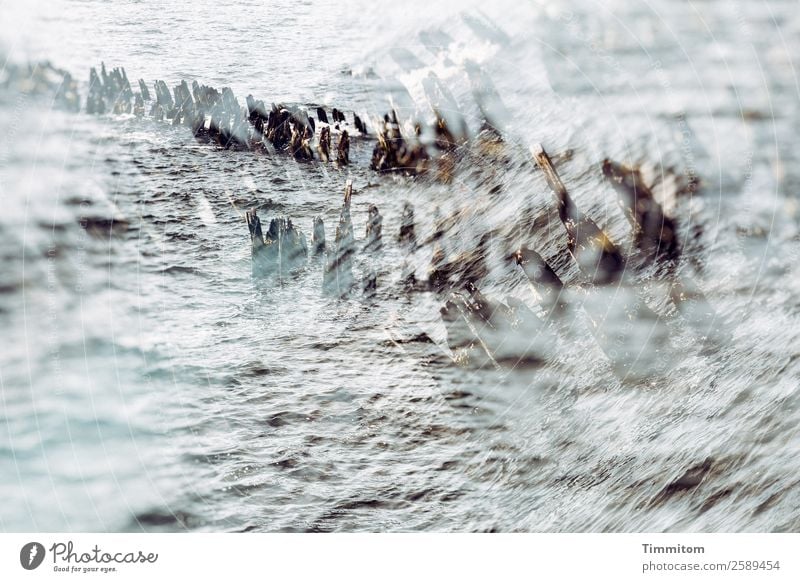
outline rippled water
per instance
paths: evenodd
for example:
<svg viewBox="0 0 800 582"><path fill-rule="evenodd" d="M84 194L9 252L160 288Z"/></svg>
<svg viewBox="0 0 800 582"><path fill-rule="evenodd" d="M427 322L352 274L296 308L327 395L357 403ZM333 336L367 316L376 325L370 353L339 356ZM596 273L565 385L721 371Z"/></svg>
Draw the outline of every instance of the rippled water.
<svg viewBox="0 0 800 582"><path fill-rule="evenodd" d="M7 89L0 93L0 320L2 327L0 464L1 530L453 531L799 531L798 411L800 274L797 193L800 175L796 151L798 83L791 56L800 47L800 22L794 2L514 3L489 7L412 4L192 2L182 7L145 2L85 2L2 3L1 47L9 64L50 60L79 78L84 97L90 65L124 66L132 79L196 80L269 101L329 105L379 115L394 106L404 119L427 114L420 83L432 69L456 97L474 131L479 120L462 64L474 60L495 83L505 105L513 162L505 167L477 163L446 184L368 171L371 142L354 143L355 164L345 169L199 145L187 129L124 116L60 112L46 98ZM430 293L404 293L399 282L407 262L423 277L432 253L426 246L411 257L388 238L398 232L403 201L413 202L423 238L433 230L434 208L463 211L461 224L447 234L454 250L469 249L482 232L498 232L483 293L498 300L513 296L535 305L528 283L502 259L504 245L534 244L570 284L577 276L565 256L565 238L544 179L523 146L542 141L551 153L574 152L558 169L579 203L625 250L631 250L630 230L599 167L605 156L701 177L701 193L676 207L690 258L682 267L701 287L732 333L729 345L704 351L689 325L669 324L673 370L635 382L622 382L582 321L553 333L553 356L546 365L479 366L452 356L439 312L443 299ZM332 234L346 177L354 180L353 218L357 237L363 236L369 202L379 205L388 242L378 258L358 257L357 273L373 260L381 266L377 296L328 297L321 292L323 261L312 259L302 273L279 280L253 279L243 209L291 216L310 235L311 217L322 214ZM421 40L420 31L441 31L450 39L438 55ZM658 286L645 279L638 289L657 306ZM474 23L482 13L502 32ZM537 218L531 234L521 218Z"/></svg>

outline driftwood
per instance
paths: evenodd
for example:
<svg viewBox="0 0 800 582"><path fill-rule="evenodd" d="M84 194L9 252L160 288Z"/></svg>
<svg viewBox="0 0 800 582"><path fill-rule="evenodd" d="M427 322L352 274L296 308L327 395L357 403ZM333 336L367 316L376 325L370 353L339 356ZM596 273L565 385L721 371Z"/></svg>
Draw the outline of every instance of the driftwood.
<svg viewBox="0 0 800 582"><path fill-rule="evenodd" d="M625 272L626 262L618 248L593 220L579 212L578 209L560 178L550 158L540 144L532 149L534 159L543 172L547 182L556 197L559 217L566 231L568 249L584 277L593 284L606 284L618 282Z"/></svg>
<svg viewBox="0 0 800 582"><path fill-rule="evenodd" d="M682 253L676 220L666 213L638 170L606 159L601 169L629 223L636 252L629 258L589 216L581 212L556 170L556 164L540 145L532 149L533 157L554 196L569 255L580 274L581 308L590 321L589 327L617 373L626 378L669 369L672 356L662 318L646 305L634 284L638 271L649 268L654 282L666 285L666 300L685 321L701 335L724 341L726 334L714 309L696 284L678 271ZM197 140L232 149L284 153L301 162L351 164L351 139L363 139L369 135L363 119L353 112L351 123L340 108L313 107L316 119L304 108L273 104L269 107L249 95L242 107L231 90L181 82L170 91L164 80L155 81L152 94L144 80L138 80L138 92L133 92L124 68L107 69L103 63L99 71L91 68L85 111L94 114L134 114L189 127ZM433 236L421 244L435 243L427 280L419 284L413 271L403 277L407 289L432 292L446 297L442 313L454 349L465 342L451 328L460 326L466 330L467 345L480 346L494 366L506 361L493 342L509 331L508 323L526 321L531 330L538 329L543 319L510 297L501 304L483 296L478 287L488 271L485 261L491 236L485 234L473 250L454 257L445 254L442 246L449 228L444 220L437 219ZM373 171L423 174L434 168L433 176L449 181L470 140L463 116L449 111L446 117L439 108L455 101L433 74L423 84L434 115L434 125L404 134L393 110L373 125L375 142L370 163ZM289 218L273 217L265 234L255 209L246 214L251 240L254 274L290 273L304 266L308 253L305 237ZM324 288L336 295L348 294L356 287L353 264L356 247L351 218L352 182L348 182L333 243L327 245L324 223L318 218L313 222L312 253L325 255ZM473 63L464 65L483 121L472 152L498 165L508 163L509 146L502 135L509 115L490 79ZM567 286L543 257L531 248L519 248L510 255L536 291L547 318L568 320L572 316L565 295ZM383 218L375 205L369 207L363 250L371 254L383 246ZM406 202L397 239L408 254L419 249L413 207ZM57 101L72 108L77 101L74 80L63 72ZM379 289L375 268L366 268L361 288L370 295ZM645 339L616 324L635 321L648 328ZM540 361L535 353L520 352L523 361ZM433 136L422 146L421 135ZM569 160L569 151L555 160Z"/></svg>
<svg viewBox="0 0 800 582"><path fill-rule="evenodd" d="M276 274L288 274L302 267L308 254L305 236L294 226L291 219L279 217L271 219L267 234L263 234L260 220L254 208L246 212L246 219L251 238L252 260L253 274L260 276Z"/></svg>
<svg viewBox="0 0 800 582"><path fill-rule="evenodd" d="M333 247L329 250L324 270L323 289L328 293L340 296L350 293L355 283L352 269L355 250L355 240L350 210L352 194L352 181L348 180L346 184L343 202L335 234Z"/></svg>

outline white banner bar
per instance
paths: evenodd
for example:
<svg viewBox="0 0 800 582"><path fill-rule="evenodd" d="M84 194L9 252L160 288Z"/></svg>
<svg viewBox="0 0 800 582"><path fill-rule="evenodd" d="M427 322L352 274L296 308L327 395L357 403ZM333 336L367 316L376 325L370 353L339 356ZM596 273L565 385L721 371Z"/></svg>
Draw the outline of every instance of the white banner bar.
<svg viewBox="0 0 800 582"><path fill-rule="evenodd" d="M346 534L0 534L0 581L45 580L163 580L297 580L396 581L547 580L687 580L800 581L800 534Z"/></svg>

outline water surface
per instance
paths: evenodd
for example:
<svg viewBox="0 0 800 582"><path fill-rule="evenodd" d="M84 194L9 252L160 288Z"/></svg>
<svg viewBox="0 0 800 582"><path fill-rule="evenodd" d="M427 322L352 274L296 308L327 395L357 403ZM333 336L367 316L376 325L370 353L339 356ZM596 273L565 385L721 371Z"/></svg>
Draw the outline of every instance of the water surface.
<svg viewBox="0 0 800 582"><path fill-rule="evenodd" d="M800 268L797 195L798 84L791 56L798 48L800 25L795 2L588 2L442 6L419 2L382 6L369 2L193 2L187 4L89 1L0 3L2 52L9 64L49 60L78 77L85 96L89 66L124 66L131 79L196 80L268 101L337 106L375 116L395 107L404 119L430 115L420 83L432 70L453 93L474 132L480 122L463 64L473 60L494 81L507 111L508 141L519 146L509 167L477 166L448 185L368 172L369 142L355 146L356 165L343 169L198 145L186 129L123 116L62 112L42 97L8 90L0 92L0 322L1 328L0 529L8 531L799 531L798 415ZM677 209L684 233L696 232L683 268L701 287L733 334L731 344L707 352L686 324L670 325L670 344L680 358L673 370L638 382L622 382L581 320L552 339L555 355L546 366L479 367L452 359L435 295L403 293L399 281L406 261L423 277L431 252L427 247L410 258L390 239L381 256L378 295L334 298L321 293L322 261L312 259L299 275L268 281L251 278L249 240L241 212L255 205L263 216L290 215L309 234L314 215L324 216L331 238L346 177L355 180L353 219L361 239L370 202L381 208L387 239L398 231L403 201L414 203L422 237L432 232L434 210L466 209L462 223L448 235L455 250L468 249L484 231L499 232L483 292L499 301L511 295L536 306L529 285L500 257L503 237L536 246L571 284L577 275L564 258L565 239L544 180L531 164L525 146L535 141L575 155L558 169L579 203L625 249L631 250L630 230L598 168L605 157L671 169L679 179L699 175L703 191ZM516 227L526 212L545 219L530 239ZM704 476L698 485L680 491L670 485L695 469ZM89 227L97 219L119 219L113 232ZM436 31L443 46L428 48L419 33ZM656 306L657 287L640 286ZM499 29L475 24L485 16Z"/></svg>

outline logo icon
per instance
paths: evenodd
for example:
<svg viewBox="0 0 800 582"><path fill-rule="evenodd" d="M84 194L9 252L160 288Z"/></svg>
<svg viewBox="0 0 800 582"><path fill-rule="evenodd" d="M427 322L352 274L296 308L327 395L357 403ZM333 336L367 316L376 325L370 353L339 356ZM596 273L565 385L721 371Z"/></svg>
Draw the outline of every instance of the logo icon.
<svg viewBox="0 0 800 582"><path fill-rule="evenodd" d="M45 549L43 545L37 542L29 542L23 546L20 552L20 562L23 568L27 570L33 570L40 566L45 557Z"/></svg>

